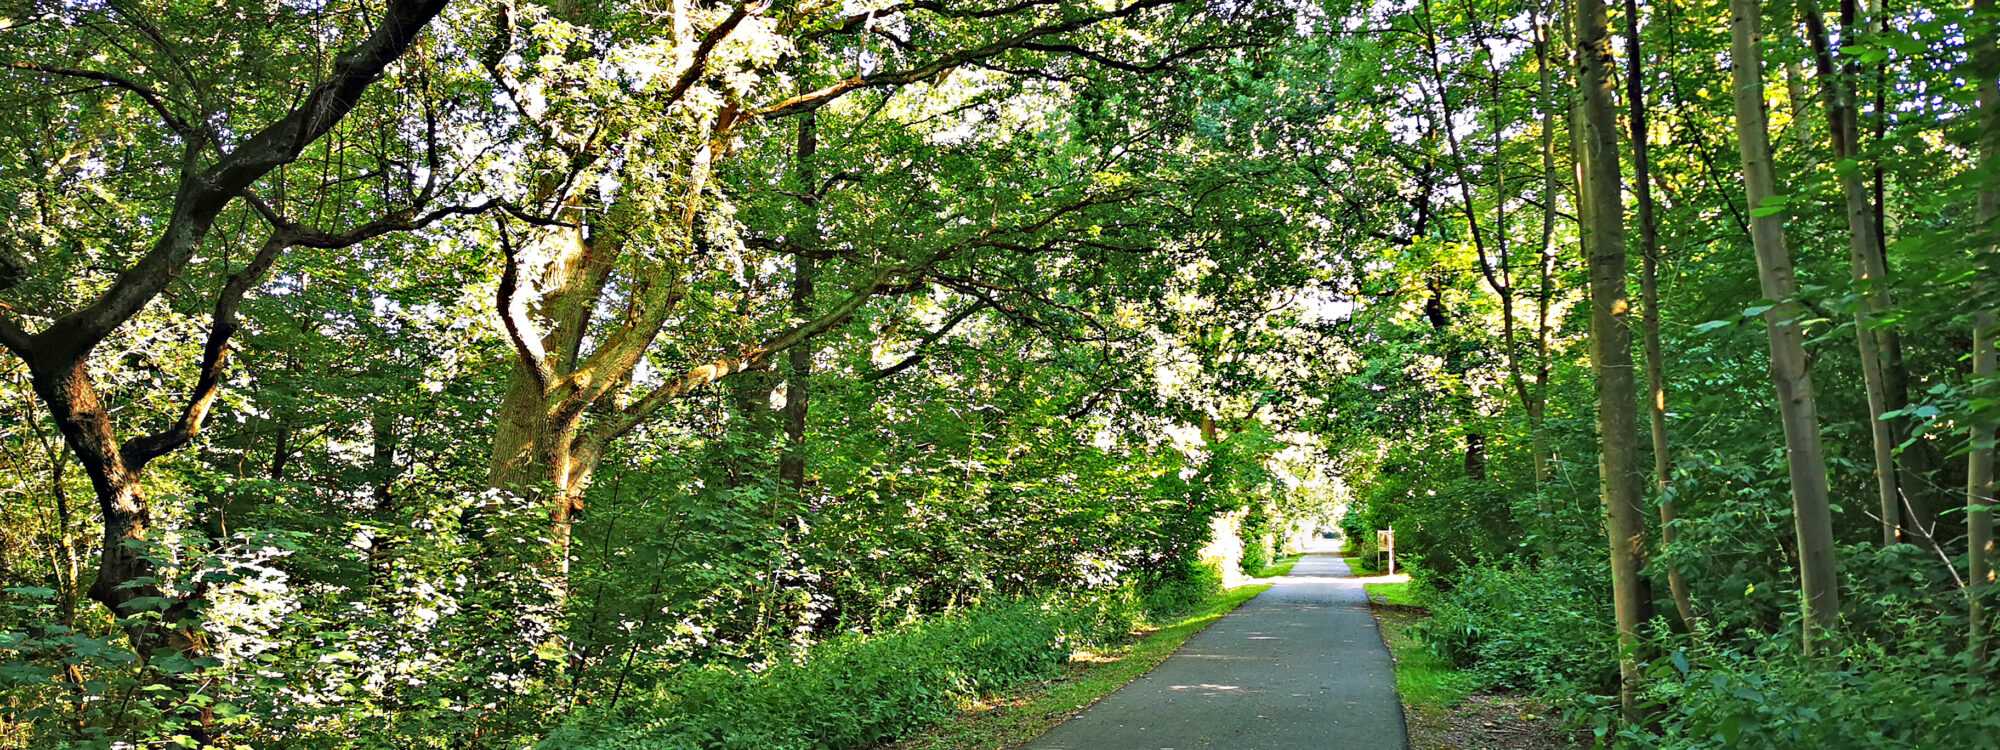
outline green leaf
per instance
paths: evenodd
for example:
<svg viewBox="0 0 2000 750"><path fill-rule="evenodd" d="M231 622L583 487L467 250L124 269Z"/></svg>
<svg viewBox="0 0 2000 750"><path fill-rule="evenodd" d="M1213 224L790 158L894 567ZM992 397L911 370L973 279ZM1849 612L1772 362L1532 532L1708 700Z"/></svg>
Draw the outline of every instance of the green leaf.
<svg viewBox="0 0 2000 750"><path fill-rule="evenodd" d="M164 597L151 596L147 597L137 597L126 602L125 609L144 611L162 611L172 604L170 600Z"/></svg>

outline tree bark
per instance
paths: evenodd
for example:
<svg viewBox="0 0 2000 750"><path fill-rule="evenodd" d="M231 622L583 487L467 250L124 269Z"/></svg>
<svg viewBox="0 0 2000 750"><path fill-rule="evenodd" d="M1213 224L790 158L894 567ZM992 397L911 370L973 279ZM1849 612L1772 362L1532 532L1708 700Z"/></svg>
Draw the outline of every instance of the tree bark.
<svg viewBox="0 0 2000 750"><path fill-rule="evenodd" d="M1783 209L1773 201L1777 196L1765 113L1761 41L1761 9L1758 0L1732 0L1732 61L1737 134L1749 204L1753 211L1751 226L1763 295L1774 305L1764 313L1770 339L1771 371L1784 429L1792 490L1804 612L1803 648L1810 655L1817 631L1833 628L1840 609L1828 485L1809 359L1805 351L1794 272L1785 243Z"/></svg>
<svg viewBox="0 0 2000 750"><path fill-rule="evenodd" d="M785 441L779 469L780 480L795 496L802 495L805 485L805 440L812 386L814 347L802 343L788 352L784 422ZM802 248L817 245L817 206L820 199L815 161L817 152L816 114L808 113L799 120L796 151L801 187L807 197L804 209L807 219L793 241ZM792 313L799 321L809 317L813 309L817 271L815 259L806 252L794 254L794 271L790 298Z"/></svg>
<svg viewBox="0 0 2000 750"><path fill-rule="evenodd" d="M1651 614L1640 580L1648 549L1638 457L1636 391L1630 340L1630 309L1626 285L1626 249L1612 58L1604 0L1580 0L1576 19L1582 125L1580 203L1589 205L1586 230L1592 309L1592 363L1598 386L1599 427L1602 449L1600 465L1603 499L1606 511L1620 667L1620 706L1628 722L1643 718L1637 696L1643 677L1639 656L1639 630Z"/></svg>
<svg viewBox="0 0 2000 750"><path fill-rule="evenodd" d="M1894 425L1883 417L1888 411L1888 387L1882 355L1886 329L1876 330L1874 321L1891 306L1887 275L1873 200L1860 164L1858 115L1854 103L1854 89L1842 71L1837 71L1818 0L1802 0L1798 10L1804 18L1827 111L1831 144L1846 207L1852 274L1863 304L1854 314L1858 350L1863 372L1869 412L1882 541L1885 546L1900 543L1901 503L1895 454L1898 442ZM1843 24L1843 39L1853 39L1858 29L1850 22Z"/></svg>
<svg viewBox="0 0 2000 750"><path fill-rule="evenodd" d="M1540 147L1543 173L1541 238L1536 307L1535 376L1530 398L1525 405L1529 421L1531 457L1536 488L1540 490L1547 485L1550 459L1546 431L1547 388L1549 373L1549 340L1552 332L1550 320L1556 258L1554 228L1559 188L1555 154L1556 109L1548 30L1538 19L1536 26L1536 48L1539 84L1543 109ZM1552 554L1554 550L1550 544L1544 544L1544 551ZM1553 511L1544 505L1543 513Z"/></svg>
<svg viewBox="0 0 2000 750"><path fill-rule="evenodd" d="M1983 671L1997 644L1993 620L1996 551L1993 516L1995 504L1994 482L1996 430L1990 419L1975 419L1968 463L1967 513L1969 620L1969 648L1975 670ZM1988 31L1981 34L1973 52L1982 60L1986 79L1979 88L1979 106L1983 112L1980 160L1988 183L1979 194L1978 219L1981 230L1992 231L2000 221L2000 187L1992 183L2000 169L2000 77L2000 32L1993 31L2000 5L1993 0L1978 0L1973 9ZM2000 326L2000 315L1989 307L1975 314L1972 380L1976 387L1991 391L1996 373L1996 326ZM1997 249L1989 246L1983 252L1990 257Z"/></svg>
<svg viewBox="0 0 2000 750"><path fill-rule="evenodd" d="M1659 501L1662 543L1672 544L1677 536L1666 413L1665 361L1660 338L1660 309L1658 275L1659 243L1651 181L1648 111L1644 91L1639 16L1636 0L1625 0L1626 81L1634 174L1633 188L1636 195L1636 217L1641 241L1644 344L1649 395L1647 399L1654 464L1654 482ZM1695 613L1684 577L1679 568L1669 568L1666 575L1680 625L1685 630L1691 628Z"/></svg>

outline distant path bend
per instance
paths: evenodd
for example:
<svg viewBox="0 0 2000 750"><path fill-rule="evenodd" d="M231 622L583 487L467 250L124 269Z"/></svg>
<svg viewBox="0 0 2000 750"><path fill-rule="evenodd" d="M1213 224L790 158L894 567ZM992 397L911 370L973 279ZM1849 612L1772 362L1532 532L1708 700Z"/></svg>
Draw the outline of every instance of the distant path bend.
<svg viewBox="0 0 2000 750"><path fill-rule="evenodd" d="M1190 750L1198 748L1317 750L1406 750L1407 738L1391 658L1382 640L1361 583L1320 539L1287 577L1194 637L1152 672L1139 678L1025 746L1022 750Z"/></svg>

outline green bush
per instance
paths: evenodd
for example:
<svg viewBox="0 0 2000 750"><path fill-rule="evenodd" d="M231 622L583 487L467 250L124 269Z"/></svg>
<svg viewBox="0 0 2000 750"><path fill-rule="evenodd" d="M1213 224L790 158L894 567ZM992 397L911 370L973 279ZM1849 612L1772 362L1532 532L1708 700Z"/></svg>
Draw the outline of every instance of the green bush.
<svg viewBox="0 0 2000 750"><path fill-rule="evenodd" d="M1615 652L1607 645L1614 642L1610 599L1601 566L1570 562L1549 562L1536 566L1462 569L1456 587L1434 594L1431 619L1419 627L1419 636L1442 656L1491 685L1530 689L1576 684L1588 688L1613 684L1616 674Z"/></svg>
<svg viewBox="0 0 2000 750"><path fill-rule="evenodd" d="M1170 574L1143 577L1138 585L1146 613L1181 613L1197 607L1222 589L1223 577L1221 569L1214 562L1190 562Z"/></svg>
<svg viewBox="0 0 2000 750"><path fill-rule="evenodd" d="M937 722L967 699L1052 675L1074 649L1122 639L1150 613L1178 612L1199 605L1220 590L1221 573L1213 564L1193 564L1172 575L1147 576L1139 584L1062 594L1044 601L1020 600L981 606L874 635L849 634L817 644L798 657L760 672L714 665L669 671L638 699L626 701L615 714L598 714L570 724L549 735L539 747L635 750L734 749L751 750L835 750L873 746Z"/></svg>
<svg viewBox="0 0 2000 750"><path fill-rule="evenodd" d="M873 637L850 634L814 646L800 660L781 663L760 673L718 666L691 668L669 675L658 692L625 706L619 716L599 717L597 726L575 725L552 734L540 746L547 748L725 748L750 750L858 748L885 741L939 720L966 698L1051 674L1069 654L1061 625L1078 619L1075 612L1063 612L1035 602L1012 602L941 617Z"/></svg>
<svg viewBox="0 0 2000 750"><path fill-rule="evenodd" d="M1656 723L1643 730L1627 730L1626 737L1638 746L1711 750L1788 750L1811 747L1864 749L1913 748L1955 748L1965 750L2000 749L2000 701L1977 697L1988 684L1974 677L1962 654L1935 648L1898 653L1863 643L1813 661L1800 656L1792 636L1776 637L1747 652L1703 628L1694 633L1655 646L1667 656L1654 662L1644 698L1655 707Z"/></svg>

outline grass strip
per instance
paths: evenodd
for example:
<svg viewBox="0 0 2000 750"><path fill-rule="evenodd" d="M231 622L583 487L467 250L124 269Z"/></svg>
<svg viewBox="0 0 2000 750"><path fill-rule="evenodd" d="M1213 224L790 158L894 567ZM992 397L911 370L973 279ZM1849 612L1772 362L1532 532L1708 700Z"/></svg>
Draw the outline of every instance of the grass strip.
<svg viewBox="0 0 2000 750"><path fill-rule="evenodd" d="M1372 601L1379 604L1416 608L1424 607L1414 593L1411 583L1407 582L1365 584L1364 588Z"/></svg>
<svg viewBox="0 0 2000 750"><path fill-rule="evenodd" d="M1288 575L1296 564L1304 556L1300 554L1281 557L1254 574L1254 578L1270 578Z"/></svg>
<svg viewBox="0 0 2000 750"><path fill-rule="evenodd" d="M1359 577L1370 577L1383 574L1381 570L1376 567L1376 560L1371 557L1348 557L1344 559L1353 574Z"/></svg>
<svg viewBox="0 0 2000 750"><path fill-rule="evenodd" d="M1443 710L1457 705L1477 687L1476 677L1461 670L1423 643L1414 630L1430 617L1418 609L1392 610L1377 609L1375 613L1384 640L1395 660L1397 686L1405 704L1415 709ZM1409 583L1365 585L1371 600L1413 608L1419 606L1410 591Z"/></svg>
<svg viewBox="0 0 2000 750"><path fill-rule="evenodd" d="M1082 709L1156 667L1192 636L1271 585L1261 584L1226 590L1200 608L1169 621L1108 652L1081 654L1066 666L1063 677L1029 685L977 702L931 730L891 746L891 750L997 750L1015 747L1037 737Z"/></svg>

